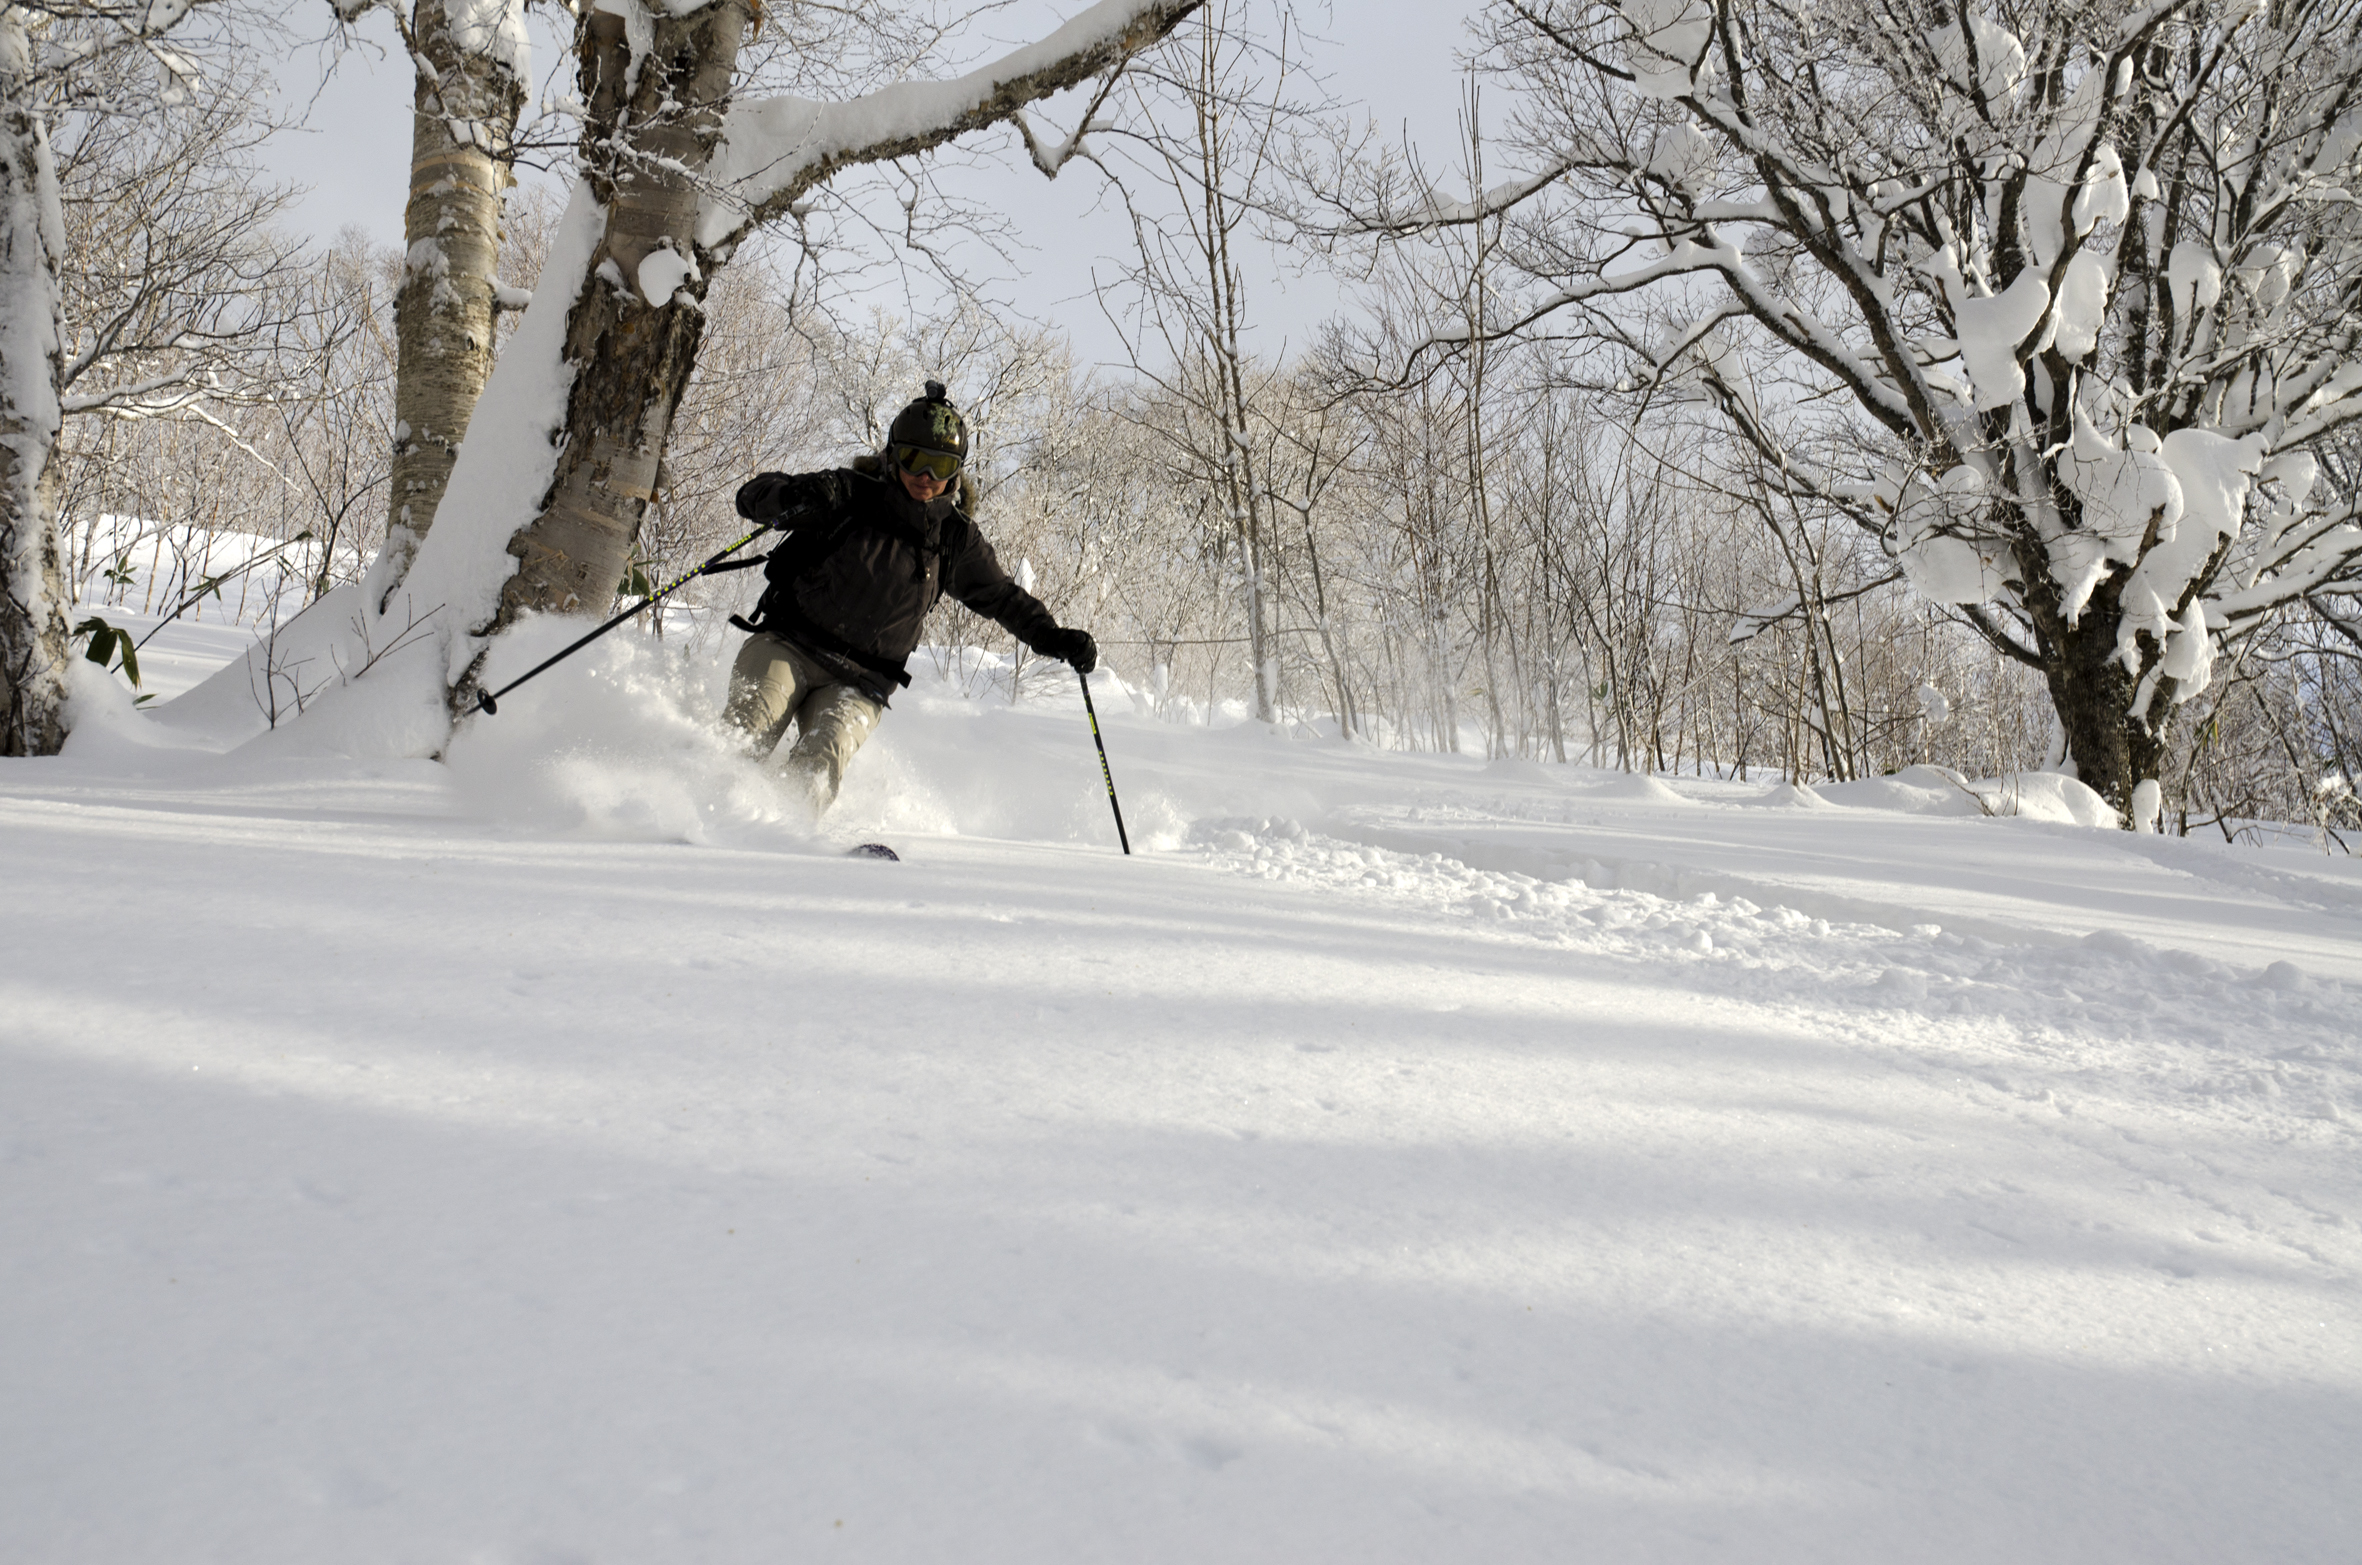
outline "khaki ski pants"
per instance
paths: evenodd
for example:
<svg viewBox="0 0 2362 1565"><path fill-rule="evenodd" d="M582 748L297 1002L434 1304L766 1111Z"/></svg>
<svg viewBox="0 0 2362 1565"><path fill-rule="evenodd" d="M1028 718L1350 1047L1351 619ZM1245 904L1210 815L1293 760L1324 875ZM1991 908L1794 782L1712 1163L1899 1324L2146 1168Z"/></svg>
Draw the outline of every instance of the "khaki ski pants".
<svg viewBox="0 0 2362 1565"><path fill-rule="evenodd" d="M725 720L749 734L751 752L758 758L771 754L792 718L799 733L785 766L809 784L816 810L825 811L835 800L847 765L883 716L883 706L830 673L798 649L773 634L758 633L748 638L733 665Z"/></svg>

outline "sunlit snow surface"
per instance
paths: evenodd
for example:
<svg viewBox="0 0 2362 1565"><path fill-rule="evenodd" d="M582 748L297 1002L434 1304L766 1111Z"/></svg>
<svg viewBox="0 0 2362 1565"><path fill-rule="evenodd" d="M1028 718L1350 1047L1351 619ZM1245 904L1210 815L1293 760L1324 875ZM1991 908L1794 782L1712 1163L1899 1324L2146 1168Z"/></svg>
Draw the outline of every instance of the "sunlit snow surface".
<svg viewBox="0 0 2362 1565"><path fill-rule="evenodd" d="M2362 874L2305 844L2238 848L2002 818L1903 779L1819 793L1423 755L1154 721L1104 679L1096 697L1136 847L1119 857L1079 701L1054 682L1017 709L928 688L899 699L820 835L709 726L719 668L617 638L506 700L434 762L340 757L296 725L227 753L122 709L90 717L64 760L0 763L6 950L0 1006L0 1560L105 1561L2351 1561L2361 1529ZM882 836L901 864L838 856Z"/></svg>

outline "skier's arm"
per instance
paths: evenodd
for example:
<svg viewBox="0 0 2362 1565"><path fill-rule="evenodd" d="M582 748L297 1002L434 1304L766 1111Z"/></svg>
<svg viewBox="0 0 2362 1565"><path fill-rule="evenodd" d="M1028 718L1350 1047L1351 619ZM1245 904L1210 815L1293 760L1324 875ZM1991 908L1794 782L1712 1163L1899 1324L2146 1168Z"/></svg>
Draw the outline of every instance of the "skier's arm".
<svg viewBox="0 0 2362 1565"><path fill-rule="evenodd" d="M830 472L795 474L764 472L756 475L736 491L735 507L739 515L753 522L776 523L781 517L806 508L836 510L843 500L837 489L837 474Z"/></svg>
<svg viewBox="0 0 2362 1565"><path fill-rule="evenodd" d="M1061 659L1086 672L1096 665L1095 646L1085 631L1060 627L1045 605L1014 582L1001 567L988 541L969 523L965 546L947 555L944 564L945 589L973 611L998 623L1040 655Z"/></svg>

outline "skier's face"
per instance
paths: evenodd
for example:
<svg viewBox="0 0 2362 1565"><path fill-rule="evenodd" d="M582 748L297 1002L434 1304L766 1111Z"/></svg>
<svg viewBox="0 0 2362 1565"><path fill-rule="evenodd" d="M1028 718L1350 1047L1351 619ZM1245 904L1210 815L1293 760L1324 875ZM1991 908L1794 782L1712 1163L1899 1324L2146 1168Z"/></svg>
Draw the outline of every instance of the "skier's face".
<svg viewBox="0 0 2362 1565"><path fill-rule="evenodd" d="M914 499L923 502L930 501L942 495L948 487L948 481L925 474L912 472L906 469L898 469L898 476L907 493Z"/></svg>

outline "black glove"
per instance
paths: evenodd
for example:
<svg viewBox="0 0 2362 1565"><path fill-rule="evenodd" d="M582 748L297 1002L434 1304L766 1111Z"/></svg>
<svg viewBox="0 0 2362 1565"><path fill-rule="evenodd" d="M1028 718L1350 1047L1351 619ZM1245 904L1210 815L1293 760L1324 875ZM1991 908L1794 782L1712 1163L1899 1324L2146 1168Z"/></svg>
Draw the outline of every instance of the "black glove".
<svg viewBox="0 0 2362 1565"><path fill-rule="evenodd" d="M1079 673L1087 675L1095 669L1097 661L1096 643L1087 632L1076 628L1054 627L1034 643L1034 650L1044 656L1068 662Z"/></svg>
<svg viewBox="0 0 2362 1565"><path fill-rule="evenodd" d="M739 515L748 520L775 525L782 516L800 509L810 503L809 480L805 475L793 475L775 472L760 472L738 489L735 498L735 507Z"/></svg>

